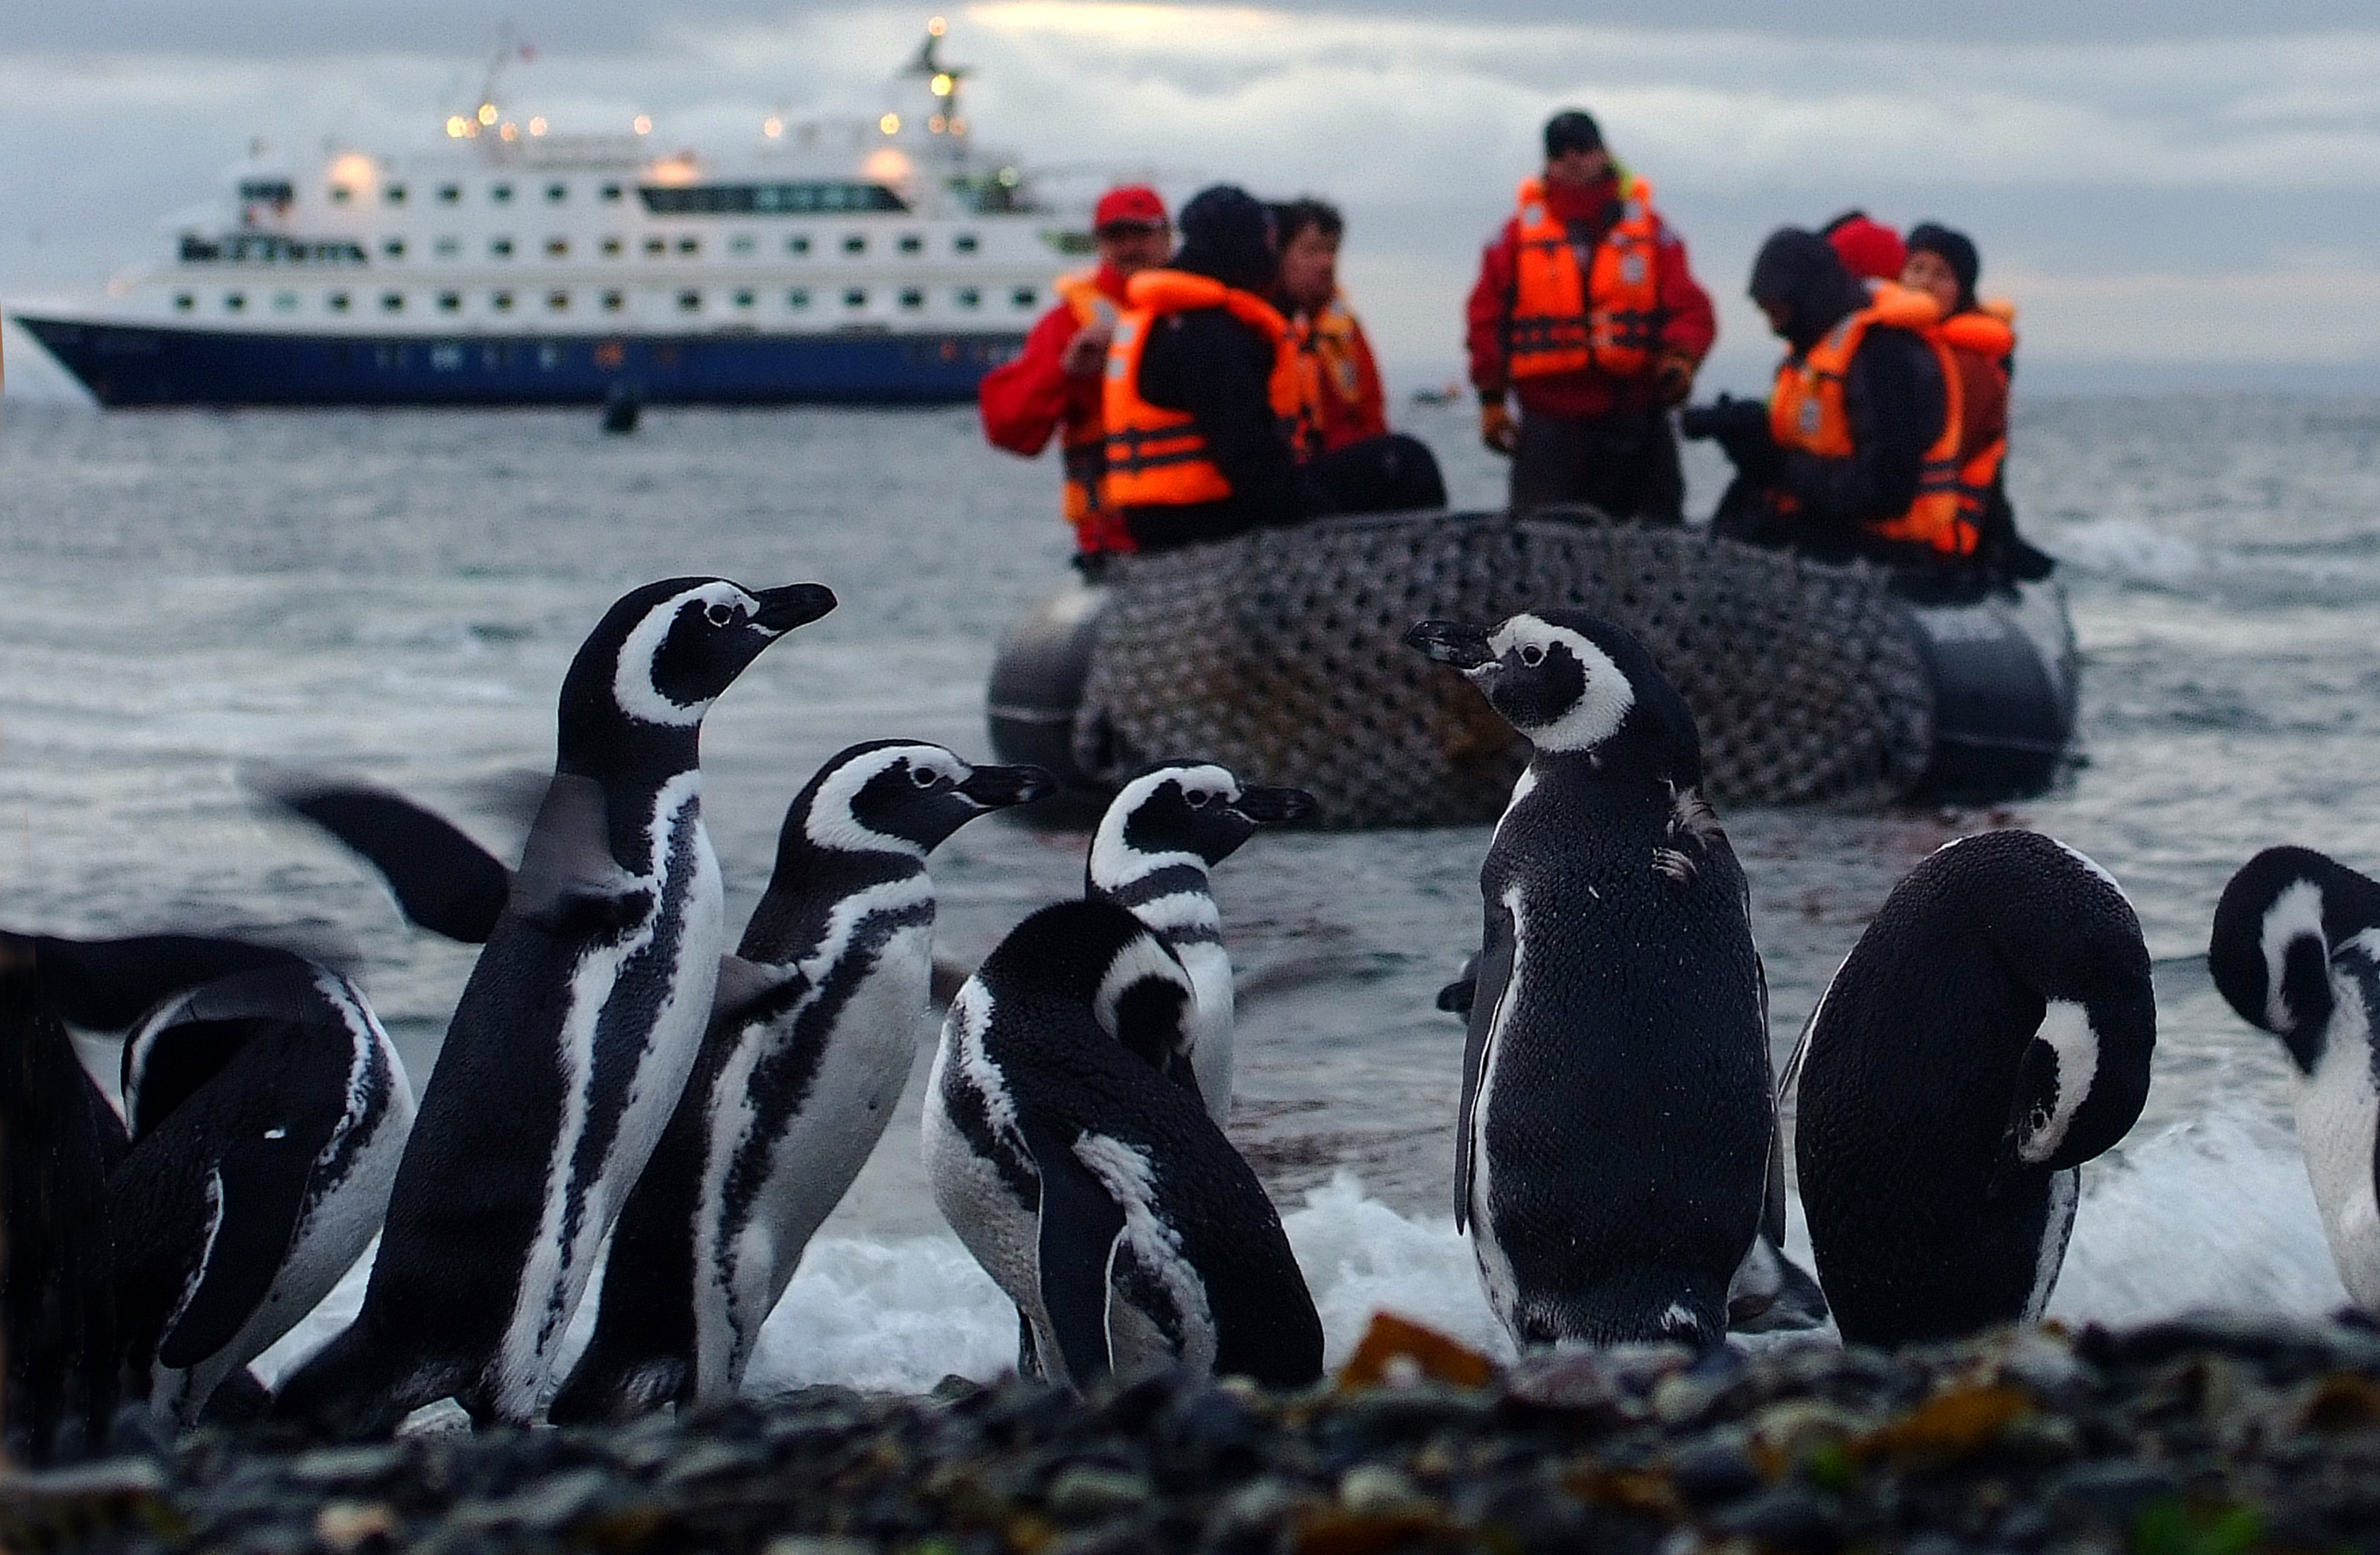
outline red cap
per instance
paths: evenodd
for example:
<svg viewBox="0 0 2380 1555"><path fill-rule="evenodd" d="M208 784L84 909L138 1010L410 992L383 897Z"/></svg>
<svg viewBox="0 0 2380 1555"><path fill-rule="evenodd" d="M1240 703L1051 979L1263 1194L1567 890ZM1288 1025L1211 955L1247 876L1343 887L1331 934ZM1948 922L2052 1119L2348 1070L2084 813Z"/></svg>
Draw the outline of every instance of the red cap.
<svg viewBox="0 0 2380 1555"><path fill-rule="evenodd" d="M1825 236L1852 276L1865 280L1898 280L1906 260L1906 247L1897 232L1864 215L1856 215L1831 227Z"/></svg>
<svg viewBox="0 0 2380 1555"><path fill-rule="evenodd" d="M1120 225L1159 227L1170 226L1170 220L1164 201L1154 189L1145 186L1126 186L1111 189L1100 198L1095 210L1093 225L1095 231Z"/></svg>

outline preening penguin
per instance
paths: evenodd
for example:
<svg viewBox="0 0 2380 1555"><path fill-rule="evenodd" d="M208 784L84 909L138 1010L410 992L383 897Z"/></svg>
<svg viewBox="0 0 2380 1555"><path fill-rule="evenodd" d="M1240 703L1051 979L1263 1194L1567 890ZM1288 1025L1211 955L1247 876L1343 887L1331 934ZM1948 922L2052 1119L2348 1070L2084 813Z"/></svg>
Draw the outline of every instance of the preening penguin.
<svg viewBox="0 0 2380 1555"><path fill-rule="evenodd" d="M1846 1342L1886 1345L1952 1338L1995 1324L2038 1318L2053 1290L2075 1213L2081 1164L2119 1143L2137 1119L2148 1090L2155 1017L2150 966L2137 917L2115 881L2087 857L2040 833L2007 830L1962 839L1936 851L1897 885L1822 996L1787 1075L1798 1096L1796 1157L1818 1276Z"/></svg>
<svg viewBox="0 0 2380 1555"><path fill-rule="evenodd" d="M1086 900L1046 906L1018 925L960 990L945 1020L927 1092L921 1140L936 1202L963 1242L1021 1309L1047 1373L1075 1387L1160 1359L1286 1388L1309 1384L1321 1374L1322 1328L1275 1210L1251 1171L1191 1094L1134 1054L1163 1050L1194 1004L1191 982L1170 949L1130 912L1108 901Z"/></svg>
<svg viewBox="0 0 2380 1555"><path fill-rule="evenodd" d="M1055 780L1033 766L971 766L941 746L883 740L852 747L828 762L788 807L771 881L729 966L701 1056L658 1148L621 1213L608 1258L593 1338L549 1411L553 1421L628 1416L661 1403L731 1397L740 1386L763 1322L784 1291L813 1233L845 1193L879 1141L913 1065L920 1020L928 1013L936 898L926 855L971 819L1053 792Z"/></svg>
<svg viewBox="0 0 2380 1555"><path fill-rule="evenodd" d="M2375 1026L2380 1024L2380 884L2315 851L2277 846L2258 854L2236 873L2219 898L2212 924L2208 966L2217 988L2241 1018L2280 1038L2291 1063L2296 1128L2333 1258L2349 1294L2366 1310L2380 1311L2380 1051L2375 1051Z"/></svg>
<svg viewBox="0 0 2380 1555"><path fill-rule="evenodd" d="M1670 1340L1715 1344L1726 1330L1730 1282L1761 1229L1773 1122L1761 971L1750 931L1745 882L1723 832L1697 793L1700 753L1691 713L1639 641L1585 613L1552 610L1512 616L1495 627L1423 621L1408 633L1408 644L1463 673L1536 747L1493 836L1481 875L1486 926L1470 990L1449 990L1448 1003L1470 1009L1456 1157L1457 1223L1469 1229L1489 1302L1520 1345Z"/></svg>
<svg viewBox="0 0 2380 1555"><path fill-rule="evenodd" d="M721 877L699 816L698 729L710 705L771 641L832 609L833 594L814 583L751 592L721 578L683 578L650 585L617 601L579 650L561 687L556 773L526 844L521 867L454 1014L392 1192L385 1232L359 1317L283 1386L275 1412L344 1432L384 1429L419 1404L453 1395L480 1419L529 1420L600 1245L674 1108L711 1013L724 937Z"/></svg>
<svg viewBox="0 0 2380 1555"><path fill-rule="evenodd" d="M1231 771L1213 763L1174 762L1154 767L1127 783L1107 808L1094 836L1087 868L1088 893L1124 905L1161 937L1180 959L1196 991L1196 1011L1189 1029L1188 1066L1201 1099L1219 1125L1228 1123L1231 1109L1234 1003L1232 972L1208 874L1264 825L1290 822L1312 809L1311 796L1294 788L1242 786ZM1183 1055L1149 1053L1142 1055L1172 1073Z"/></svg>

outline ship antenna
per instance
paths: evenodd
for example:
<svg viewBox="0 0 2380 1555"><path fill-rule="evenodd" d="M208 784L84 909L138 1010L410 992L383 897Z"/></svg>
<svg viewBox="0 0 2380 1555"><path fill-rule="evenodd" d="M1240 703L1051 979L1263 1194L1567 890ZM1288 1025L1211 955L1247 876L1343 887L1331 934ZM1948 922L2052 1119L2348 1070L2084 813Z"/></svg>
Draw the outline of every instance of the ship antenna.
<svg viewBox="0 0 2380 1555"><path fill-rule="evenodd" d="M929 20L926 37L916 58L901 72L905 76L925 79L939 103L937 115L942 130L956 139L965 139L964 120L960 114L960 87L965 78L972 73L972 67L947 64L940 58L940 49L947 30L946 18L937 16Z"/></svg>
<svg viewBox="0 0 2380 1555"><path fill-rule="evenodd" d="M498 45L489 63L476 105L481 124L492 124L499 105L498 93L502 77L516 55L523 52L511 24L506 22L500 28Z"/></svg>

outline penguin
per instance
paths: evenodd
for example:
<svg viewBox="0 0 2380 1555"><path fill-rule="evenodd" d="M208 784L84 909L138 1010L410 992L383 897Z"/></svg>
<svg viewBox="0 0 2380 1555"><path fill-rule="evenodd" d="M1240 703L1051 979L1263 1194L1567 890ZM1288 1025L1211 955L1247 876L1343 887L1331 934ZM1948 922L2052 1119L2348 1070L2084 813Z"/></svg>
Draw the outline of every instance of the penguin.
<svg viewBox="0 0 2380 1555"><path fill-rule="evenodd" d="M1302 1388L1321 1376L1322 1327L1275 1209L1251 1171L1189 1089L1160 1074L1135 1053L1173 1049L1196 1008L1192 981L1169 946L1125 907L1087 898L1044 907L1022 920L961 989L947 1013L928 1083L920 1138L935 1201L964 1244L1021 1310L1046 1377L1077 1391L1155 1363L1246 1378L1271 1388Z"/></svg>
<svg viewBox="0 0 2380 1555"><path fill-rule="evenodd" d="M607 1259L593 1336L548 1412L553 1423L630 1416L672 1400L681 1404L732 1397L740 1387L762 1323L783 1293L809 1239L873 1153L908 1077L929 1002L936 895L925 863L929 851L974 818L1055 792L1055 779L1032 766L972 766L941 746L885 739L852 747L830 760L791 803L781 831L773 873L732 960L758 990L715 1021L669 1127L623 1210Z"/></svg>
<svg viewBox="0 0 2380 1555"><path fill-rule="evenodd" d="M453 1396L480 1422L529 1423L601 1244L674 1108L711 1014L724 936L721 874L700 820L699 728L708 707L771 641L831 611L835 596L816 583L750 592L725 579L693 577L646 585L615 601L576 654L559 694L557 766L508 892L456 1007L395 1175L380 1250L358 1318L284 1382L274 1415L339 1435L378 1434L419 1405Z"/></svg>
<svg viewBox="0 0 2380 1555"><path fill-rule="evenodd" d="M392 1042L359 989L338 972L295 958L215 979L170 998L133 1027L122 1054L122 1086L131 1148L108 1179L108 1216L116 1245L115 1283L129 1365L148 1377L150 1417L161 1433L193 1426L216 1392L324 1298L378 1233L415 1105L408 1081Z"/></svg>
<svg viewBox="0 0 2380 1555"><path fill-rule="evenodd" d="M1480 876L1486 925L1470 990L1449 990L1442 1002L1469 1007L1456 1157L1456 1222L1470 1233L1487 1298L1519 1346L1670 1341L1708 1348L1726 1332L1730 1283L1762 1228L1775 1126L1760 963L1751 935L1746 881L1714 813L1699 796L1699 747L1692 713L1638 640L1583 611L1516 613L1492 627L1446 621L1416 623L1406 643L1463 673L1535 747L1492 836Z"/></svg>
<svg viewBox="0 0 2380 1555"><path fill-rule="evenodd" d="M1292 822L1313 808L1312 796L1295 788L1243 787L1228 770L1213 763L1174 762L1152 767L1127 783L1107 808L1095 832L1087 865L1087 893L1127 906L1168 943L1189 974L1197 997L1196 1017L1190 1027L1187 1069L1204 1103L1220 1126L1229 1122L1234 1015L1233 978L1208 874L1264 825ZM1143 1054L1170 1073L1184 1054Z"/></svg>
<svg viewBox="0 0 2380 1555"><path fill-rule="evenodd" d="M2333 1260L2350 1294L2364 1310L2380 1312L2380 1076L2374 1028L2380 1027L2380 883L2313 850L2287 845L2262 851L2239 869L2223 891L2213 917L2208 959L2214 983L2241 1019L2279 1038L2289 1060L2297 1132Z"/></svg>
<svg viewBox="0 0 2380 1555"><path fill-rule="evenodd" d="M1895 887L1821 996L1786 1076L1797 1102L1796 1159L1818 1278L1845 1342L1887 1346L1959 1337L1996 1324L2037 1319L2052 1294L2076 1213L2081 1164L2119 1143L2138 1118L2147 1093L2156 1023L2150 964L2137 917L2115 881L2084 856L2039 832L2004 830L1962 839L1934 852Z"/></svg>

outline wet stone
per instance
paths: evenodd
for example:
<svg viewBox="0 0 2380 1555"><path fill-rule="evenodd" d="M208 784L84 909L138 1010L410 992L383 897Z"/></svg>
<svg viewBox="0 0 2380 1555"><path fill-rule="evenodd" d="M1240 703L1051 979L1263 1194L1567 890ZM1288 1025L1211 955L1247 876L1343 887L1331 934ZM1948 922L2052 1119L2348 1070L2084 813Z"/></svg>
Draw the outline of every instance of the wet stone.
<svg viewBox="0 0 2380 1555"><path fill-rule="evenodd" d="M1078 1525L1102 1521L1117 1514L1135 1511L1148 1502L1153 1491L1148 1477L1135 1472L1096 1464L1075 1464L1060 1470L1044 1493L1044 1504L1050 1515L1062 1523Z"/></svg>
<svg viewBox="0 0 2380 1555"><path fill-rule="evenodd" d="M1828 1500L1799 1486L1778 1486L1714 1517L1715 1526L1767 1546L1803 1555L1815 1555L1840 1548L1845 1537L1844 1521L1839 1509Z"/></svg>
<svg viewBox="0 0 2380 1555"><path fill-rule="evenodd" d="M1689 1447L1677 1456L1670 1478L1680 1498L1692 1507L1706 1508L1734 1500L1759 1489L1764 1482L1756 1464L1737 1442L1730 1441L1707 1441Z"/></svg>

